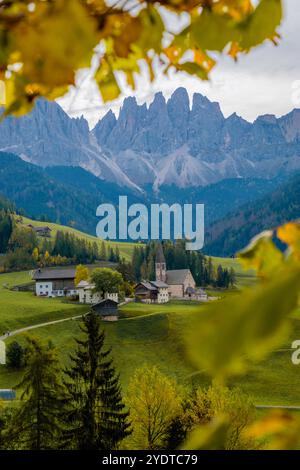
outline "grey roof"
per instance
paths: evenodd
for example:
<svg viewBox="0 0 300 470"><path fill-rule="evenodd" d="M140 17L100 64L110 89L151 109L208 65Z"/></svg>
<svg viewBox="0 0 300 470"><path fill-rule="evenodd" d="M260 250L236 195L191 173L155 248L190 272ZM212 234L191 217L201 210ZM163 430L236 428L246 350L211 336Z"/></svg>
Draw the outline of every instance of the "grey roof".
<svg viewBox="0 0 300 470"><path fill-rule="evenodd" d="M95 284L89 282L84 280L83 280L78 284L77 284L76 288L78 289L89 290L93 290L95 288Z"/></svg>
<svg viewBox="0 0 300 470"><path fill-rule="evenodd" d="M181 269L179 270L168 270L166 271L166 275L167 279L166 280L168 285L178 285L183 284L187 276L190 272L190 270L188 269Z"/></svg>
<svg viewBox="0 0 300 470"><path fill-rule="evenodd" d="M90 286L90 283L89 282L85 280L81 280L77 285L77 288L85 288Z"/></svg>
<svg viewBox="0 0 300 470"><path fill-rule="evenodd" d="M33 276L34 281L35 280L48 280L67 279L74 279L75 277L75 272L76 272L75 268L69 268L67 269L40 269L36 270Z"/></svg>
<svg viewBox="0 0 300 470"><path fill-rule="evenodd" d="M52 231L52 229L50 227L46 226L33 226L33 229L36 231Z"/></svg>
<svg viewBox="0 0 300 470"><path fill-rule="evenodd" d="M161 243L159 243L157 249L156 254L156 258L155 262L158 263L165 263L165 257L163 252L163 248Z"/></svg>
<svg viewBox="0 0 300 470"><path fill-rule="evenodd" d="M147 281L143 281L139 282L136 286L137 287L138 285L142 285L148 290L154 291L158 289L154 286L153 286L151 282Z"/></svg>
<svg viewBox="0 0 300 470"><path fill-rule="evenodd" d="M159 280L156 281L150 281L150 283L154 286L158 288L167 288L168 286L169 285L164 282Z"/></svg>
<svg viewBox="0 0 300 470"><path fill-rule="evenodd" d="M196 292L194 288L189 286L189 287L186 288L186 293L189 294L194 294Z"/></svg>
<svg viewBox="0 0 300 470"><path fill-rule="evenodd" d="M101 300L95 304L93 304L91 308L93 309L95 307L107 303L112 303L116 305L118 305L118 302L112 299L103 299Z"/></svg>

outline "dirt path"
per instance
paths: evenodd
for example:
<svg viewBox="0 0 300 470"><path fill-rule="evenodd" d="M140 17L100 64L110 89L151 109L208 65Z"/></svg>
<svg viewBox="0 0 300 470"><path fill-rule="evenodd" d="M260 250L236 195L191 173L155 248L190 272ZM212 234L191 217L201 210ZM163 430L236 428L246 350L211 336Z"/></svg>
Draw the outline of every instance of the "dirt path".
<svg viewBox="0 0 300 470"><path fill-rule="evenodd" d="M81 318L85 314L80 314L82 315L77 315L75 316L47 322L28 326L23 328L12 331L11 331L7 334L0 336L0 341L2 341L6 340L6 339L19 334L30 330L48 326L68 321L75 320ZM119 306L125 305L126 304L130 302L128 300L119 304Z"/></svg>
<svg viewBox="0 0 300 470"><path fill-rule="evenodd" d="M35 329L52 325L64 322L78 319L82 317L82 314L76 316L65 318L59 320L55 320L26 327L9 332L9 334L4 335L0 336L0 340L2 341L6 340L6 339L24 332Z"/></svg>

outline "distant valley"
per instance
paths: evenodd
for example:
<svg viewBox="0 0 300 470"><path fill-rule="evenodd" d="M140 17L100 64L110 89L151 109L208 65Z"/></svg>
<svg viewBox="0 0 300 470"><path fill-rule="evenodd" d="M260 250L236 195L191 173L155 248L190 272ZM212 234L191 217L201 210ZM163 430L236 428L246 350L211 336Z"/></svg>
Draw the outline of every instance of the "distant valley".
<svg viewBox="0 0 300 470"><path fill-rule="evenodd" d="M57 222L94 234L97 222L96 207L103 202L118 204L119 195L128 195L129 202L156 203L205 203L206 249L211 254L228 256L244 246L251 237L267 226L300 216L299 199L296 180L292 180L293 192L287 182L300 170L300 110L296 109L279 119L271 115L259 116L253 124L234 114L227 118L222 115L219 105L196 93L190 105L186 89L178 88L167 102L160 92L149 106L138 105L134 97L126 98L117 118L110 110L91 131L85 118L74 119L68 116L57 103L39 99L33 111L21 118L8 117L0 125L0 192L31 217Z"/></svg>
<svg viewBox="0 0 300 470"><path fill-rule="evenodd" d="M159 193L153 191L151 187L145 187L143 193L137 192L125 187L121 187L113 183L101 180L80 167L64 166L55 166L43 168L24 161L15 155L0 151L0 193L9 199L28 216L68 225L94 235L97 222L96 209L100 203L108 202L117 205L119 195L127 195L129 203L138 202L146 204L166 202L170 204L175 202L184 203L205 203L205 224L209 225L225 216L250 201L257 200L276 188L280 183L282 179L265 180L252 178L244 179L229 179L201 188L178 188L174 186L164 186Z"/></svg>

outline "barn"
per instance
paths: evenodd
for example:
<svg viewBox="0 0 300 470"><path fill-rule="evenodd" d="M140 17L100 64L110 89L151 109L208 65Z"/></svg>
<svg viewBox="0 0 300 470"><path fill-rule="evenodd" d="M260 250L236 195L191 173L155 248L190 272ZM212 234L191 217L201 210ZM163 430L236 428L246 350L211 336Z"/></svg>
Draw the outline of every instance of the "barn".
<svg viewBox="0 0 300 470"><path fill-rule="evenodd" d="M101 319L105 321L117 321L119 318L118 306L118 302L114 300L110 299L103 299L97 303L92 306L91 309L94 312L100 315Z"/></svg>

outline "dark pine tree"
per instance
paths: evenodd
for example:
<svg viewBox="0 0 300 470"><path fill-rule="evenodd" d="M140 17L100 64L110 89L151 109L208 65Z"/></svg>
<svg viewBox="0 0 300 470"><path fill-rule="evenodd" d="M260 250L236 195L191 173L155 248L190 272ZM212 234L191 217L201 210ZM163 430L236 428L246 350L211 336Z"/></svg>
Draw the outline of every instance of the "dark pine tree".
<svg viewBox="0 0 300 470"><path fill-rule="evenodd" d="M65 417L69 427L65 434L65 447L82 450L110 450L117 449L119 442L130 434L129 414L126 410L122 398L118 374L117 376L110 357L110 350L104 350L105 333L101 330L99 316L93 312L84 317L82 329L85 336L83 340L76 339L77 347L75 354L70 356L71 365L65 372L66 376L65 385L69 396L70 408Z"/></svg>
<svg viewBox="0 0 300 470"><path fill-rule="evenodd" d="M59 422L59 416L62 411L63 397L63 388L60 382L60 370L59 363L54 350L52 346L45 346L34 338L28 338L26 365L26 369L22 380L16 388L22 390L20 404L17 408L10 421L7 433L11 447L19 449L32 450L44 450L57 448L60 438L61 428Z"/></svg>

